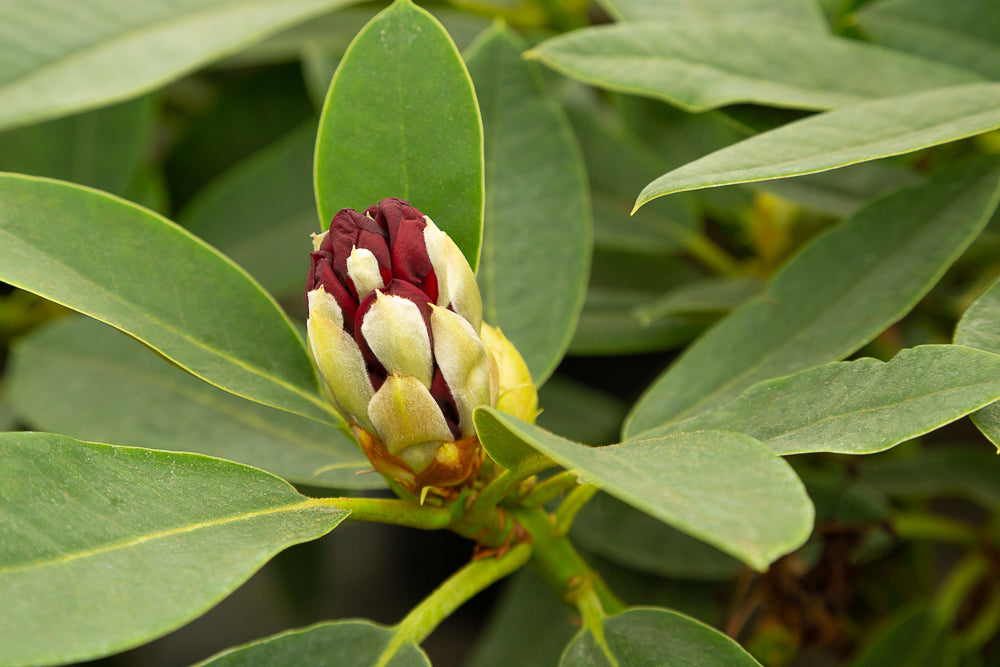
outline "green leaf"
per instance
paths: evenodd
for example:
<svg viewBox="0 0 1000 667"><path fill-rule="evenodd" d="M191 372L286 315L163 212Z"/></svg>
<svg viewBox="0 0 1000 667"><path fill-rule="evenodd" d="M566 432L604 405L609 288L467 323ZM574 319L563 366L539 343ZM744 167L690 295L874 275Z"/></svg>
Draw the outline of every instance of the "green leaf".
<svg viewBox="0 0 1000 667"><path fill-rule="evenodd" d="M761 282L757 277L745 276L734 278L720 278L691 282L676 288L637 310L639 317L644 320L651 321L669 316L708 316L724 314L738 306L761 291Z"/></svg>
<svg viewBox="0 0 1000 667"><path fill-rule="evenodd" d="M277 295L291 295L304 290L312 244L309 235L316 231L315 205L312 187L312 164L317 124L310 122L285 138L245 160L208 185L181 212L178 222L194 234L217 248L245 269L267 289Z"/></svg>
<svg viewBox="0 0 1000 667"><path fill-rule="evenodd" d="M538 666L556 664L566 644L574 635L573 610L528 567L523 569L509 578L500 600L495 606L466 663L466 667L510 667L515 665Z"/></svg>
<svg viewBox="0 0 1000 667"><path fill-rule="evenodd" d="M956 328L954 340L957 344L1000 354L1000 279L998 279L966 310ZM1000 449L1000 405L991 405L979 411L972 417L972 421L991 442Z"/></svg>
<svg viewBox="0 0 1000 667"><path fill-rule="evenodd" d="M732 20L736 22L748 22L772 25L777 24L798 28L805 31L826 33L828 29L822 10L814 0L704 0L694 3L684 0L599 0L605 9L618 20L632 21L702 19L707 20Z"/></svg>
<svg viewBox="0 0 1000 667"><path fill-rule="evenodd" d="M4 173L0 178L0 279L89 315L127 332L191 373L223 389L255 401L308 416L337 426L344 424L318 393L317 381L301 339L273 299L227 258L169 221L152 212L106 194L65 183Z"/></svg>
<svg viewBox="0 0 1000 667"><path fill-rule="evenodd" d="M439 228L449 234L475 269L481 242L484 200L482 123L472 84L459 53L445 30L431 15L408 0L398 0L372 20L355 38L337 69L324 106L316 145L315 188L321 222L327 223L342 208L362 209L392 195L403 198L433 219Z"/></svg>
<svg viewBox="0 0 1000 667"><path fill-rule="evenodd" d="M706 432L663 437L595 448L575 443L487 407L476 410L477 432L488 451L495 440L518 440L580 475L582 482L592 483L618 499L763 571L776 558L802 545L812 528L813 509L802 485L788 464L752 438L734 433Z"/></svg>
<svg viewBox="0 0 1000 667"><path fill-rule="evenodd" d="M1000 198L1000 164L974 161L948 169L921 187L905 190L867 206L848 220L815 239L775 275L765 293L739 307L696 342L644 393L626 425L626 434L633 435L731 401L745 389L761 381L790 374L851 354L911 309L980 232Z"/></svg>
<svg viewBox="0 0 1000 667"><path fill-rule="evenodd" d="M700 667L759 667L759 663L734 641L720 632L696 620L673 611L655 608L632 608L620 614L604 618L601 628L604 636L601 641L588 629L582 630L567 648L559 663L560 667L686 667L696 665Z"/></svg>
<svg viewBox="0 0 1000 667"><path fill-rule="evenodd" d="M651 307L659 298L646 292L600 289L591 289L588 293L578 327L571 344L569 352L574 355L603 355L630 354L676 348L688 343L704 331L705 324L680 317L663 317L652 320L641 315L644 309Z"/></svg>
<svg viewBox="0 0 1000 667"><path fill-rule="evenodd" d="M356 445L341 431L316 421L252 403L221 391L181 371L140 344L89 318L67 317L32 332L17 343L9 360L7 386L9 399L20 419L38 430L58 432L84 440L102 441L211 455L262 468L297 483L333 488L380 488L385 485L378 474L357 474L372 467Z"/></svg>
<svg viewBox="0 0 1000 667"><path fill-rule="evenodd" d="M205 0L196 3L185 0L165 0L154 3L119 3L112 0L38 0L31 3L5 2L0 52L0 127L8 127L51 118L133 97L163 85L203 65L290 26L348 3L354 0Z"/></svg>
<svg viewBox="0 0 1000 667"><path fill-rule="evenodd" d="M978 82L977 74L846 38L803 32L795 28L778 25L734 23L709 20L669 20L599 26L574 31L546 40L529 54L562 74L588 84L624 93L654 97L694 113L736 103L751 103L800 109L828 109L874 98L893 96L931 88Z"/></svg>
<svg viewBox="0 0 1000 667"><path fill-rule="evenodd" d="M70 662L113 653L163 635L202 614L250 577L265 562L284 547L321 537L344 519L348 514L301 495L281 479L253 468L207 457L81 442L62 436L38 433L0 433L0 467L5 473L0 492L0 599L0 665Z"/></svg>
<svg viewBox="0 0 1000 667"><path fill-rule="evenodd" d="M972 446L950 443L937 448L924 449L914 456L886 457L875 457L863 460L859 476L860 481L893 496L918 500L939 497L962 498L979 504L994 512L1000 507L1000 457L984 446Z"/></svg>
<svg viewBox="0 0 1000 667"><path fill-rule="evenodd" d="M537 385L549 376L567 349L583 304L592 245L589 195L583 160L565 115L544 93L538 71L520 56L525 44L507 28L497 27L483 34L467 51L467 62L479 99L484 128L487 192L481 261L477 277L483 295L484 319L499 326L522 354Z"/></svg>
<svg viewBox="0 0 1000 667"><path fill-rule="evenodd" d="M952 345L927 345L901 351L888 363L869 358L846 362L835 362L752 386L732 402L652 431L646 435L719 430L743 433L755 438L781 455L824 451L849 454L868 454L881 451L938 428L1000 398L1000 355Z"/></svg>
<svg viewBox="0 0 1000 667"><path fill-rule="evenodd" d="M605 494L598 494L582 510L572 525L572 540L585 549L633 569L663 577L690 580L716 580L733 578L743 566L735 559Z"/></svg>
<svg viewBox="0 0 1000 667"><path fill-rule="evenodd" d="M147 96L121 104L44 123L0 133L0 170L61 179L122 195L137 171L152 137L155 106L153 96Z"/></svg>
<svg viewBox="0 0 1000 667"><path fill-rule="evenodd" d="M853 17L858 26L878 43L897 49L959 66L978 73L990 79L1000 79L1000 14L993 0L965 0L955 3L942 3L935 0L883 0L865 4Z"/></svg>
<svg viewBox="0 0 1000 667"><path fill-rule="evenodd" d="M393 630L365 621L352 620L332 623L323 623L302 629L289 631L239 647L227 650L201 663L196 667L256 667L260 665L312 665L318 667L375 667L383 650L387 647L394 635ZM402 647L384 667L431 667L428 658L420 648L411 643Z"/></svg>
<svg viewBox="0 0 1000 667"><path fill-rule="evenodd" d="M806 118L755 136L715 152L663 175L645 187L638 197L636 209L654 199L671 193L716 186L758 181L814 173L852 164L910 152L972 136L1000 128L1000 83L978 83L928 91L853 105Z"/></svg>
<svg viewBox="0 0 1000 667"><path fill-rule="evenodd" d="M368 4L359 8L349 8L293 28L229 59L238 63L259 64L261 60L274 59L293 61L301 59L307 86L312 97L322 106L337 66L354 37L383 8L377 5ZM445 28L458 48L463 50L481 33L490 26L490 19L440 5L432 5L427 8Z"/></svg>

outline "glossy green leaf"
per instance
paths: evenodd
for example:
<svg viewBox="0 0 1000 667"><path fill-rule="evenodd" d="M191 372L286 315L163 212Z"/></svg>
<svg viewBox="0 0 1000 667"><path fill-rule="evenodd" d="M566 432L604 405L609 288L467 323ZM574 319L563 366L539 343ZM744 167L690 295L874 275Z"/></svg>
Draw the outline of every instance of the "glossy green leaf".
<svg viewBox="0 0 1000 667"><path fill-rule="evenodd" d="M256 667L262 665L308 665L318 667L375 667L382 652L395 635L392 630L367 621L352 620L332 623L323 623L299 630L292 630L255 642L225 651L203 662L198 663L198 667ZM386 667L430 667L430 661L420 648L412 644L407 644L383 666Z"/></svg>
<svg viewBox="0 0 1000 667"><path fill-rule="evenodd" d="M0 9L0 127L9 127L59 116L129 98L161 86L205 64L292 25L354 0L168 0L152 3L122 3L111 0L38 0L28 3L7 0Z"/></svg>
<svg viewBox="0 0 1000 667"><path fill-rule="evenodd" d="M977 75L948 66L850 39L810 33L779 25L751 24L705 20L671 21L615 24L577 30L547 40L531 51L531 56L567 76L595 86L621 92L658 98L694 113L735 103L751 103L800 109L828 109L874 98L893 96L926 89L970 83L980 79Z"/></svg>
<svg viewBox="0 0 1000 667"><path fill-rule="evenodd" d="M647 391L634 409L625 433L634 435L730 401L745 389L761 381L793 373L849 355L910 310L981 231L1000 198L1000 164L974 161L944 171L922 187L905 190L867 206L848 220L815 239L775 275L765 293L739 307L690 347Z"/></svg>
<svg viewBox="0 0 1000 667"><path fill-rule="evenodd" d="M998 279L966 310L956 329L954 339L956 344L988 351L1000 355L1000 279ZM971 418L983 434L1000 450L1000 405L993 404L979 411Z"/></svg>
<svg viewBox="0 0 1000 667"><path fill-rule="evenodd" d="M591 252L592 236L587 179L581 154L564 113L543 91L538 71L522 59L523 41L508 29L497 27L480 36L466 54L469 71L475 84L484 124L486 180L486 201L481 258L477 278L483 296L484 320L499 326L522 354L537 385L545 381L567 350L583 303Z"/></svg>
<svg viewBox="0 0 1000 667"><path fill-rule="evenodd" d="M20 340L13 350L8 367L8 396L20 420L36 429L62 433L76 438L212 455L261 468L300 484L340 488L379 488L385 486L379 474L359 474L372 466L347 435L328 425L247 401L219 390L179 370L137 342L89 318L67 317L37 330Z"/></svg>
<svg viewBox="0 0 1000 667"><path fill-rule="evenodd" d="M528 567L511 576L482 633L477 640L465 667L510 667L517 664L529 667L556 664L565 646L575 633L573 610Z"/></svg>
<svg viewBox="0 0 1000 667"><path fill-rule="evenodd" d="M637 199L636 208L667 194L695 189L808 174L889 156L902 154L972 136L1000 128L1000 83L980 83L933 90L853 105L803 119L753 137L715 152L663 175L645 187Z"/></svg>
<svg viewBox="0 0 1000 667"><path fill-rule="evenodd" d="M316 129L315 123L309 123L282 140L245 160L206 187L181 212L178 222L194 234L223 252L257 279L263 287L278 295L291 295L304 290L312 245L310 234L316 232L315 205L312 187L312 166Z"/></svg>
<svg viewBox="0 0 1000 667"><path fill-rule="evenodd" d="M248 61L253 65L270 58L291 61L301 58L306 82L312 96L322 106L337 66L354 37L382 9L377 5L368 5L357 8L349 8L296 27L267 40L228 60L240 63ZM440 5L432 5L426 8L443 25L458 48L463 50L481 33L490 27L490 19Z"/></svg>
<svg viewBox="0 0 1000 667"><path fill-rule="evenodd" d="M662 523L630 506L604 494L598 494L584 507L573 524L571 534L574 542L589 551L631 568L664 577L691 580L716 580L733 578L743 566L738 561L714 548Z"/></svg>
<svg viewBox="0 0 1000 667"><path fill-rule="evenodd" d="M699 667L759 667L759 663L730 638L711 627L684 615L664 609L652 608L632 608L618 615L607 617L602 622L603 641L598 640L589 629L582 630L567 648L560 661L560 667L687 667L695 665Z"/></svg>
<svg viewBox="0 0 1000 667"><path fill-rule="evenodd" d="M743 22L786 25L813 32L827 32L828 28L821 9L815 0L701 0L696 3L685 0L599 0L609 13L617 19L628 21L701 19L705 20L722 19Z"/></svg>
<svg viewBox="0 0 1000 667"><path fill-rule="evenodd" d="M865 4L853 17L861 30L880 44L962 67L992 79L1000 79L1000 15L994 0L964 0L960 2L942 3L937 0L882 0Z"/></svg>
<svg viewBox="0 0 1000 667"><path fill-rule="evenodd" d="M0 133L0 170L61 179L122 195L137 171L152 137L155 106L151 95L121 104L31 126Z"/></svg>
<svg viewBox="0 0 1000 667"><path fill-rule="evenodd" d="M869 358L848 362L835 362L751 386L732 402L647 433L646 435L717 430L746 433L782 455L825 451L849 454L867 454L881 451L938 428L995 401L1000 399L1000 356L970 348L951 345L927 345L901 351L888 363Z"/></svg>
<svg viewBox="0 0 1000 667"><path fill-rule="evenodd" d="M622 501L763 571L776 558L802 545L812 528L813 508L800 482L788 464L750 437L734 433L705 432L649 439L595 448L575 443L490 408L479 408L476 413L477 430L486 450L497 440L518 440L580 475L582 481L592 483Z"/></svg>
<svg viewBox="0 0 1000 667"><path fill-rule="evenodd" d="M227 258L166 219L130 203L96 191L60 182L8 174L0 176L0 279L85 313L129 333L188 371L217 386L245 398L338 425L343 423L319 394L314 372L300 337L273 299Z"/></svg>
<svg viewBox="0 0 1000 667"><path fill-rule="evenodd" d="M408 0L399 0L374 18L355 38L337 69L324 106L316 145L315 184L320 220L327 224L338 210L349 207L361 210L389 196L404 198L427 215L456 242L475 269L481 242L484 200L482 124L472 83L456 48L445 30L431 15Z"/></svg>
<svg viewBox="0 0 1000 667"><path fill-rule="evenodd" d="M980 444L973 446L952 443L948 443L934 448L927 448L912 456L890 457L886 456L864 459L858 473L860 481L893 496L904 498L922 499L937 497L962 498L980 504L994 512L1000 505L1000 457L987 446Z"/></svg>
<svg viewBox="0 0 1000 667"><path fill-rule="evenodd" d="M64 663L113 653L162 635L209 610L282 548L323 536L348 514L301 495L283 480L256 469L209 457L81 442L63 436L37 433L0 433L0 466L5 478L0 490L0 646L0 665Z"/></svg>

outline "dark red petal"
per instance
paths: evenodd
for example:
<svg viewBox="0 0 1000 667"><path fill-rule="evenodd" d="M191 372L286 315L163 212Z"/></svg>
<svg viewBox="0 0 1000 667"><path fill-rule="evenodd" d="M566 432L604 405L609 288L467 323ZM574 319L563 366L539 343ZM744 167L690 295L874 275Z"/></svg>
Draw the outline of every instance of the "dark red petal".
<svg viewBox="0 0 1000 667"><path fill-rule="evenodd" d="M397 279L401 279L419 287L425 292L432 302L436 303L438 295L438 282L428 254L424 238L425 223L418 224L404 224L399 227L391 252L393 276Z"/></svg>
<svg viewBox="0 0 1000 667"><path fill-rule="evenodd" d="M358 305L357 301L334 273L330 261L324 261L314 262L310 275L316 277L309 290L322 286L326 292L334 297L341 309L343 317L345 331L353 332ZM312 254L327 254L321 252Z"/></svg>
<svg viewBox="0 0 1000 667"><path fill-rule="evenodd" d="M457 440L461 437L461 431L458 424L459 420L459 416L457 405L440 369L436 369L432 382L430 392L441 410L450 429L454 438Z"/></svg>
<svg viewBox="0 0 1000 667"><path fill-rule="evenodd" d="M398 279L394 279L385 290L381 290L383 293L408 299L416 304L425 322L428 331L428 335L431 336L430 322L431 306L431 302L429 296L418 287L408 282Z"/></svg>
<svg viewBox="0 0 1000 667"><path fill-rule="evenodd" d="M333 268L342 281L347 282L346 260L355 247L368 249L373 252L381 267L391 267L388 247L388 232L376 222L352 209L342 209L333 219L327 238L330 242L330 251L334 257Z"/></svg>
<svg viewBox="0 0 1000 667"><path fill-rule="evenodd" d="M400 225L420 224L421 228L426 224L422 213L407 202L398 198L392 197L381 200L377 206L369 207L366 212L373 216L388 232L390 247L395 245Z"/></svg>

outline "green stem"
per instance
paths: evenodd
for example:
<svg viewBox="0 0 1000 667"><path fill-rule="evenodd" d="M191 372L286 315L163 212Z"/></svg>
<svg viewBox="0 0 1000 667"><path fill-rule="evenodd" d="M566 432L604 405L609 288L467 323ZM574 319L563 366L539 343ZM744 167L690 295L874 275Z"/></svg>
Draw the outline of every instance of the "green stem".
<svg viewBox="0 0 1000 667"><path fill-rule="evenodd" d="M978 650L995 637L1000 626L1000 587L994 587L988 600L980 610L975 620L962 634L962 642L966 650L970 652Z"/></svg>
<svg viewBox="0 0 1000 667"><path fill-rule="evenodd" d="M965 545L975 545L978 541L978 536L974 528L964 523L943 517L917 512L912 513L898 513L893 516L891 522L893 532L901 538L913 540L924 540L955 543Z"/></svg>
<svg viewBox="0 0 1000 667"><path fill-rule="evenodd" d="M520 482L515 473L510 470L505 470L482 490L469 509L469 515L487 512L496 507Z"/></svg>
<svg viewBox="0 0 1000 667"><path fill-rule="evenodd" d="M502 556L477 560L466 565L444 582L419 604L396 626L394 637L380 657L376 667L384 667L398 650L408 643L419 644L445 619L468 600L497 581L516 571L528 561L533 548L524 542L515 546Z"/></svg>
<svg viewBox="0 0 1000 667"><path fill-rule="evenodd" d="M452 514L446 507L422 506L406 500L363 498L345 498L328 498L316 499L316 503L329 505L338 509L348 510L352 513L347 520L393 524L429 530L446 529L452 522Z"/></svg>
<svg viewBox="0 0 1000 667"><path fill-rule="evenodd" d="M724 277L738 277L744 274L738 262L734 258L704 235L693 231L688 231L678 239L687 252L707 268Z"/></svg>
<svg viewBox="0 0 1000 667"><path fill-rule="evenodd" d="M578 486L578 478L576 474L570 471L562 471L537 484L526 493L519 501L522 506L529 508L542 507L554 499Z"/></svg>
<svg viewBox="0 0 1000 667"><path fill-rule="evenodd" d="M970 590L979 582L989 569L989 562L983 554L978 552L972 552L965 557L951 572L945 581L939 594L936 604L936 614L944 626L948 627L954 623L962 604Z"/></svg>
<svg viewBox="0 0 1000 667"><path fill-rule="evenodd" d="M595 590L589 586L582 589L576 593L574 602L582 617L584 627L591 632L596 642L603 652L611 667L619 667L618 663L607 644L603 629L603 622L606 614Z"/></svg>
<svg viewBox="0 0 1000 667"><path fill-rule="evenodd" d="M550 516L541 509L514 508L509 511L532 537L532 564L549 586L573 606L580 606L577 597L580 590L592 589L606 614L615 614L625 610L625 605L608 587L601 577L586 563L566 537L556 533L555 526Z"/></svg>
<svg viewBox="0 0 1000 667"><path fill-rule="evenodd" d="M586 26L586 22L581 17L570 11L562 4L561 0L540 0L541 5L544 7L549 17L550 24L560 32L564 32Z"/></svg>
<svg viewBox="0 0 1000 667"><path fill-rule="evenodd" d="M590 484L584 484L578 486L570 492L554 514L555 531L557 535L563 536L567 535L574 520L579 512L584 506L599 490L597 486Z"/></svg>

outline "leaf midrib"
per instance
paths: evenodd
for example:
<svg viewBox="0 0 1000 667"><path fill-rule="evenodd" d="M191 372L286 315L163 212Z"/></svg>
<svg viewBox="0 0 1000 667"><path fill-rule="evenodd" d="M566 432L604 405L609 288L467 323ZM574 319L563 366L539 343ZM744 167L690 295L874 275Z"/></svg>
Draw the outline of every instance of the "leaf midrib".
<svg viewBox="0 0 1000 667"><path fill-rule="evenodd" d="M142 369L133 365L122 364L105 357L69 355L74 362L127 380L136 380L147 386L155 386L216 412L229 417L242 424L299 445L308 450L327 455L332 453L314 441L304 437L292 430L276 428L271 422L255 417L244 411L237 410L217 399L209 392L186 386L169 378L164 374ZM57 348L55 354L63 352Z"/></svg>
<svg viewBox="0 0 1000 667"><path fill-rule="evenodd" d="M62 267L65 272L77 277L79 283L93 288L104 298L121 304L136 316L143 318L205 353L223 360L256 377L265 379L303 398L336 418L328 405L317 396L312 395L282 378L269 374L265 369L253 366L225 351L210 347L208 343L179 331L171 324L167 324L139 307L132 302L110 292L104 287L87 277L82 276L76 269L55 258L36 246L25 242L0 227L0 236L31 249L46 259L53 260L53 264ZM121 328L112 322L77 308L71 304L11 280L10 284L40 295L49 300L79 312L127 333L180 364L186 371L212 385L222 388L219 384L190 369L180 361L145 338ZM246 393L239 393L229 388L224 388L231 393L252 400ZM301 340L296 334L294 338L301 344Z"/></svg>
<svg viewBox="0 0 1000 667"><path fill-rule="evenodd" d="M158 539L163 539L227 524L288 512L324 507L331 512L350 513L331 506L322 499L307 499L300 503L252 511L158 531L130 539L103 545L90 549L64 554L46 561L38 561L23 563L8 567L0 567L0 576L35 568L52 567L78 560L97 556L117 550L135 546Z"/></svg>

